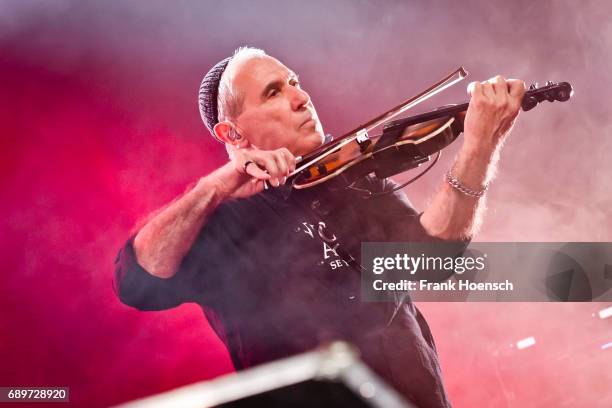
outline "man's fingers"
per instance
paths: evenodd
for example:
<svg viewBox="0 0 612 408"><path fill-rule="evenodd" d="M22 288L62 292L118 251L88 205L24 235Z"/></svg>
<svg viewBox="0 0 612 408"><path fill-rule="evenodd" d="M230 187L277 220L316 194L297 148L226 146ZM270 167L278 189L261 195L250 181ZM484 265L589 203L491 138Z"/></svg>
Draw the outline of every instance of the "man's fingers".
<svg viewBox="0 0 612 408"><path fill-rule="evenodd" d="M489 82L473 82L468 85L468 92L472 97L472 99L481 100L482 98L486 98L491 100L495 100L495 93L492 86Z"/></svg>
<svg viewBox="0 0 612 408"><path fill-rule="evenodd" d="M287 165L288 170L287 175L294 171L297 164L297 159L288 149L284 148L283 147L280 151Z"/></svg>
<svg viewBox="0 0 612 408"><path fill-rule="evenodd" d="M285 183L288 176L295 170L296 164L296 159L287 148L281 148L273 151L251 150L245 157L246 163L250 163L244 168L245 173L251 175L255 179L268 181L271 186L277 187Z"/></svg>
<svg viewBox="0 0 612 408"><path fill-rule="evenodd" d="M279 186L280 182L279 178L281 173L275 158L273 155L266 155L263 159L264 164L266 171L270 174L271 178L270 179L270 183L275 187Z"/></svg>
<svg viewBox="0 0 612 408"><path fill-rule="evenodd" d="M251 181L251 182L254 186L254 191L257 192L255 193L260 192L266 188L266 181L255 178L254 177Z"/></svg>
<svg viewBox="0 0 612 408"><path fill-rule="evenodd" d="M518 97L522 98L526 91L526 86L524 81L516 79L508 79L507 82L510 96L514 97Z"/></svg>
<svg viewBox="0 0 612 408"><path fill-rule="evenodd" d="M482 94L482 85L480 82L474 81L469 84L467 88L467 92L473 97L477 96Z"/></svg>
<svg viewBox="0 0 612 408"><path fill-rule="evenodd" d="M507 94L508 92L508 85L506 80L503 76L499 75L498 75L493 78L489 79L487 82L491 83L492 86L496 94Z"/></svg>
<svg viewBox="0 0 612 408"><path fill-rule="evenodd" d="M278 170L278 176L281 178L287 174L289 170L289 166L286 159L281 152L277 152L274 156L275 160Z"/></svg>
<svg viewBox="0 0 612 408"><path fill-rule="evenodd" d="M273 153L279 168L281 174L288 175L292 170L295 166L295 159L288 149L284 148L277 149Z"/></svg>
<svg viewBox="0 0 612 408"><path fill-rule="evenodd" d="M245 168L246 174L250 175L256 179L263 180L268 180L272 177L271 176L254 162L250 162Z"/></svg>
<svg viewBox="0 0 612 408"><path fill-rule="evenodd" d="M508 80L509 98L509 106L512 113L517 114L520 110L524 94L525 94L526 90L525 83L521 80L511 79Z"/></svg>
<svg viewBox="0 0 612 408"><path fill-rule="evenodd" d="M492 101L496 100L496 96L495 91L492 84L489 82L485 82L483 83L482 84L482 93L485 97L491 101Z"/></svg>
<svg viewBox="0 0 612 408"><path fill-rule="evenodd" d="M495 92L495 99L497 107L506 107L509 103L509 94L508 85L506 79L500 75L495 76L491 82Z"/></svg>
<svg viewBox="0 0 612 408"><path fill-rule="evenodd" d="M524 83L518 80L505 78L499 75L482 83L473 82L468 86L468 91L471 95L469 106L464 123L466 139L476 144L481 143L488 147L494 146L508 134L519 112L522 99L525 89Z"/></svg>
<svg viewBox="0 0 612 408"><path fill-rule="evenodd" d="M283 178L284 177L289 174L289 169L285 159L279 150L271 151L261 152L259 160L261 161L261 164L270 175L270 184L275 187L278 187L280 185Z"/></svg>

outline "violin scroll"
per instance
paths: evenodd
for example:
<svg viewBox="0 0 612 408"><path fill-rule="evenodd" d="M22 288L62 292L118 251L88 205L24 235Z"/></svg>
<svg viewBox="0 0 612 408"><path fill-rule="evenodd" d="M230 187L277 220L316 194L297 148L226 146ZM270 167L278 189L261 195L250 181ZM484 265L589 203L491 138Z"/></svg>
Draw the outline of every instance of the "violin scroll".
<svg viewBox="0 0 612 408"><path fill-rule="evenodd" d="M525 95L521 104L523 111L528 111L534 108L537 104L546 100L550 102L558 101L563 102L568 101L573 94L572 86L567 82L555 83L549 80L544 86L539 88L537 83L530 85Z"/></svg>

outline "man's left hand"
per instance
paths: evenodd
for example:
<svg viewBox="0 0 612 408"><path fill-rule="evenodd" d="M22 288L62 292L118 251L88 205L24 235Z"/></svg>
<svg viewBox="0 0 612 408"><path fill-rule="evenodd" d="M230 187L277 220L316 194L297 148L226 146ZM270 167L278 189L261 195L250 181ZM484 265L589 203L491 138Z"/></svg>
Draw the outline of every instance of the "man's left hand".
<svg viewBox="0 0 612 408"><path fill-rule="evenodd" d="M514 79L506 79L499 75L485 82L473 82L469 84L468 91L471 97L464 124L465 142L467 146L480 151L488 151L493 152L500 144L511 129L519 113L523 96L526 90L524 81Z"/></svg>

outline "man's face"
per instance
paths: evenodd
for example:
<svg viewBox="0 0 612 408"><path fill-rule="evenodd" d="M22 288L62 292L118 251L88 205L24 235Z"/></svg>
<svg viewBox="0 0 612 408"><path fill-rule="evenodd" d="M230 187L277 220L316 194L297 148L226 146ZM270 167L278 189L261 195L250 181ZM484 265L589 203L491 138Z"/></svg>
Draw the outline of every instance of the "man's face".
<svg viewBox="0 0 612 408"><path fill-rule="evenodd" d="M247 139L255 147L262 150L273 150L282 147L286 147L296 156L305 154L320 146L324 140L324 133L316 112L308 94L301 89L296 75L279 61L269 56L258 58L252 58L238 63L233 80L234 88L243 95L243 108L241 113L235 120L238 132Z"/></svg>

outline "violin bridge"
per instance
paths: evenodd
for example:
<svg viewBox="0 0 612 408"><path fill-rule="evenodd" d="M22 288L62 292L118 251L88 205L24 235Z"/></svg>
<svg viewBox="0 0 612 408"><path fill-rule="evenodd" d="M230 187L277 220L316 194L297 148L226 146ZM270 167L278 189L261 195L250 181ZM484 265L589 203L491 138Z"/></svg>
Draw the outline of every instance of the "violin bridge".
<svg viewBox="0 0 612 408"><path fill-rule="evenodd" d="M371 140L370 140L366 129L361 129L361 130L357 132L356 142L357 142L360 147L360 151L363 153L365 152L367 148L371 145Z"/></svg>

